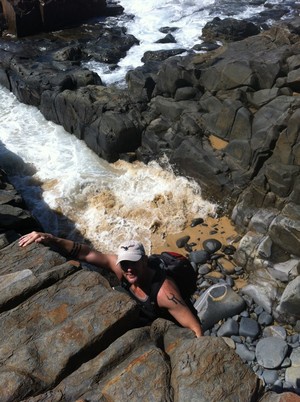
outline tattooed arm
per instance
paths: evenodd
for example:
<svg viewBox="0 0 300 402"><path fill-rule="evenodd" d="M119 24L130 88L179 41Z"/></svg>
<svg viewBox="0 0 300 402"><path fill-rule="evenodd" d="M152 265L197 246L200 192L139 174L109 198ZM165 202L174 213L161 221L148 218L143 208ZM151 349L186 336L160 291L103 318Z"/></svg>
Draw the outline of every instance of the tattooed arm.
<svg viewBox="0 0 300 402"><path fill-rule="evenodd" d="M196 336L199 337L203 335L201 326L199 321L191 311L182 298L179 290L174 281L168 278L164 282L158 293L157 298L158 306L162 308L166 308L169 312L181 326L193 330Z"/></svg>

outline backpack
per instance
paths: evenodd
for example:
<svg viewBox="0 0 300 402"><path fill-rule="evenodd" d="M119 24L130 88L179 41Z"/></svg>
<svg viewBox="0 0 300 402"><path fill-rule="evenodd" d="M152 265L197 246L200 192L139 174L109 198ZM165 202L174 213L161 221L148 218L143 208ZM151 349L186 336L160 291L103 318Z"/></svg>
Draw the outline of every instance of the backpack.
<svg viewBox="0 0 300 402"><path fill-rule="evenodd" d="M165 274L173 279L178 287L181 294L184 300L189 299L196 290L197 288L196 282L197 280L197 273L192 266L188 259L182 255L178 253L166 251L159 254L154 254L149 257L149 265L155 269L161 269Z"/></svg>

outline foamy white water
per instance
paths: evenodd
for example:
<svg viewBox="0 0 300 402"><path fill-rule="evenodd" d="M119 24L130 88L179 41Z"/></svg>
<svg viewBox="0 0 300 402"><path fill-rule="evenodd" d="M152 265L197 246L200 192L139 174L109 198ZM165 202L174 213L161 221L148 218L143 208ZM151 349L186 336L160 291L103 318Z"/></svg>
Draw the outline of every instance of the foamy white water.
<svg viewBox="0 0 300 402"><path fill-rule="evenodd" d="M112 252L123 239L130 237L142 239L150 252L151 246L151 239L162 240L166 233L175 233L181 230L191 218L215 213L215 205L201 199L201 191L198 185L182 177L176 177L171 170L165 172L156 162L147 166L141 163L131 164L121 162L110 164L99 158L82 142L59 126L46 120L36 108L19 103L14 96L6 90L0 89L0 164L11 176L16 187L20 190L33 213L42 224L45 230L61 234L71 229L66 223L66 219L59 219L61 215L75 222L75 227L99 249Z"/></svg>
<svg viewBox="0 0 300 402"><path fill-rule="evenodd" d="M126 27L128 33L134 35L141 43L133 47L129 50L127 54L118 64L118 68L112 71L110 71L107 65L92 60L84 64L87 67L98 74L106 85L115 84L122 86L125 82L124 77L128 71L144 64L141 60L145 52L149 50L173 49L178 48L190 49L197 43L202 43L200 37L202 33L202 29L207 22L218 16L222 18L230 17L241 18L249 18L264 10L263 6L252 5L241 1L238 8L233 12L232 7L226 7L226 1L221 1L221 6L214 0L164 0L166 1L152 0L143 1L137 0L119 0L119 2L124 8L124 16L110 18L106 21L110 25L118 25ZM172 33L177 43L161 44L154 43L158 40L163 38L166 35L159 30L163 27L177 28ZM127 15L133 15L135 18L128 18Z"/></svg>

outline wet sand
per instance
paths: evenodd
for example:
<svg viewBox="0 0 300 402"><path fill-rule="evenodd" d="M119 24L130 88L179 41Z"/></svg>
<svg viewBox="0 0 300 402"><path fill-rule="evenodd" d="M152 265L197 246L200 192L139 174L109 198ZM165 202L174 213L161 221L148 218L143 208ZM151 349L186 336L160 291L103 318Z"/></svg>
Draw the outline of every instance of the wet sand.
<svg viewBox="0 0 300 402"><path fill-rule="evenodd" d="M194 227L190 227L191 221L188 225L181 233L167 235L165 240L162 245L153 245L153 252L160 252L164 250L176 251L185 254L186 252L183 248L179 249L176 245L176 240L184 236L190 236L188 243L196 243L196 245L192 248L197 249L202 249L202 243L206 240L212 238L219 240L223 245L227 245L231 244L237 247L240 237L237 233L229 218L227 217L223 217L217 218L209 217L204 220L204 222Z"/></svg>
<svg viewBox="0 0 300 402"><path fill-rule="evenodd" d="M189 222L185 229L179 233L167 235L163 243L162 242L156 243L154 238L153 241L152 253L160 253L164 251L174 251L184 255L188 256L188 251L184 248L177 248L176 241L182 237L186 236L190 236L188 243L193 245L192 248L193 251L199 250L203 250L203 242L208 239L216 239L220 241L223 246L231 245L237 248L241 237L236 231L234 226L228 217L224 216L219 218L207 217L204 222L193 227L191 227L191 222ZM227 275L231 275L234 280L234 289L239 289L243 287L247 284L247 279L244 275L240 276L235 276L235 269L236 265L231 257L232 256L225 255L218 260L222 265ZM221 274L216 270L211 269L210 276L216 278L221 277ZM216 252L222 254L222 249Z"/></svg>

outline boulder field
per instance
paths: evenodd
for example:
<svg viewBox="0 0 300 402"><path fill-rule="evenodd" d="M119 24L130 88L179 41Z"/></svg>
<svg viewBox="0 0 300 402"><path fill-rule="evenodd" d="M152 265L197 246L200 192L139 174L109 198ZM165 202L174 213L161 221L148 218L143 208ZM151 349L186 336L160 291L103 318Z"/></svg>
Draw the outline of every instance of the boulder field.
<svg viewBox="0 0 300 402"><path fill-rule="evenodd" d="M214 50L200 54L188 50L185 56L159 52L148 54L144 65L126 74L127 88L106 87L98 75L81 67L81 62L90 58L115 64L137 40L122 29L109 29L99 26L84 30L71 30L23 39L3 38L0 44L0 84L12 91L20 101L37 107L46 118L62 125L68 131L84 141L95 153L109 161L137 158L146 162L166 154L179 173L192 177L201 184L205 195L218 201L230 216L243 237L234 256L236 263L249 273L249 283L242 291L279 322L299 330L300 310L300 145L300 100L300 17L276 25L260 34L226 43ZM16 233L22 233L26 219L32 219L23 211L18 211L18 226L3 227L2 218L11 222L10 211L1 213L2 239L1 266L4 288L14 286L3 295L1 319L2 379L6 394L2 400L72 400L82 398L88 400L146 399L151 400L183 400L183 395L197 395L197 400L257 401L260 394L257 378L241 361L219 338L192 339L186 331L164 322L155 322L151 328L134 329L135 305L122 294L114 293L103 279L41 246L18 250ZM3 203L6 209L16 203L19 196L15 195ZM92 396L93 389L101 390L101 396ZM274 396L265 394L263 401L274 400ZM83 291L87 299L79 298L78 294ZM122 378L122 387L116 386ZM21 357L25 367L19 364Z"/></svg>

